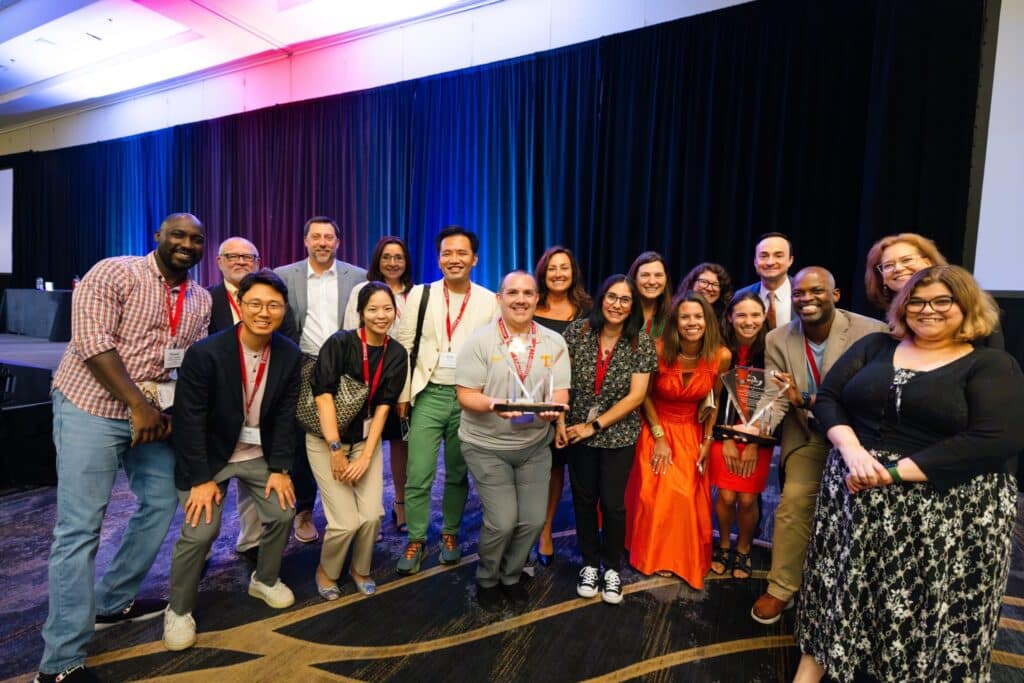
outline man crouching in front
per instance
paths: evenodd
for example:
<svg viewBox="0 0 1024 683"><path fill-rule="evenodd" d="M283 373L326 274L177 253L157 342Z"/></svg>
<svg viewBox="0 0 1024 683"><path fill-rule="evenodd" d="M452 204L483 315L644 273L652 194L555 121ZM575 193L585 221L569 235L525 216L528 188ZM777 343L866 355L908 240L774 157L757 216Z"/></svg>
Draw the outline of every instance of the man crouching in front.
<svg viewBox="0 0 1024 683"><path fill-rule="evenodd" d="M220 529L223 498L232 477L249 490L263 526L256 567L247 592L275 608L287 608L295 602L293 592L277 577L294 515L295 493L289 473L294 453L294 420L300 380L300 348L277 332L287 310L287 286L271 270L264 269L244 277L236 288L242 322L191 346L179 371L173 414L173 438L176 461L176 485L185 515L172 557L169 605L165 614L163 642L168 650L184 650L196 643L196 624L192 615L205 558Z"/></svg>

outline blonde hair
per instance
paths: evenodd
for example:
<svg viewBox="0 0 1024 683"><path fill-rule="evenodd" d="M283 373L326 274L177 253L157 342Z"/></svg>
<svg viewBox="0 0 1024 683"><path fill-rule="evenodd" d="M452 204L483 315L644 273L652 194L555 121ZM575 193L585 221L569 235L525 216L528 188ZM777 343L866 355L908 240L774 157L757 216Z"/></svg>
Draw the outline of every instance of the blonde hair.
<svg viewBox="0 0 1024 683"><path fill-rule="evenodd" d="M923 257L928 258L933 266L946 265L947 261L932 240L919 234L906 232L884 237L874 243L867 255L865 275L865 287L868 300L881 310L887 310L894 294L884 283L883 279L877 268L881 261L882 253L891 246L898 243L905 243L914 247Z"/></svg>
<svg viewBox="0 0 1024 683"><path fill-rule="evenodd" d="M906 304L918 288L939 282L948 288L963 315L963 321L955 336L956 341L969 342L991 335L999 324L999 310L993 298L981 288L971 274L963 268L953 265L937 265L916 272L905 285L894 297L888 309L887 317L893 338L899 339L914 336L906 321Z"/></svg>

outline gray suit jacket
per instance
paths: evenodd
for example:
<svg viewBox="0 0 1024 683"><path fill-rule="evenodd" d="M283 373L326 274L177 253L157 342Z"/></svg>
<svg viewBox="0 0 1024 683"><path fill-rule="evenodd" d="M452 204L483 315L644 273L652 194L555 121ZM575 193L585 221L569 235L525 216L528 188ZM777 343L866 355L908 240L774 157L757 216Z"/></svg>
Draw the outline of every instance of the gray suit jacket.
<svg viewBox="0 0 1024 683"><path fill-rule="evenodd" d="M799 391L806 392L809 387L804 335L801 322L798 316L786 325L770 331L766 338L765 361L766 369L789 373L793 378ZM869 333L889 331L887 325L880 321L837 308L827 341L823 364L819 370L823 379L839 357L855 342ZM783 463L788 454L807 443L808 439L795 412L790 410L790 402L781 399L774 408L774 425L782 420L781 454Z"/></svg>
<svg viewBox="0 0 1024 683"><path fill-rule="evenodd" d="M288 288L288 303L299 339L301 338L307 310L307 274L308 258L297 262L276 268L274 272L282 278ZM343 322L345 310L352 288L361 282L366 281L367 273L364 269L336 259L335 264L337 273L338 295L338 319L339 329Z"/></svg>

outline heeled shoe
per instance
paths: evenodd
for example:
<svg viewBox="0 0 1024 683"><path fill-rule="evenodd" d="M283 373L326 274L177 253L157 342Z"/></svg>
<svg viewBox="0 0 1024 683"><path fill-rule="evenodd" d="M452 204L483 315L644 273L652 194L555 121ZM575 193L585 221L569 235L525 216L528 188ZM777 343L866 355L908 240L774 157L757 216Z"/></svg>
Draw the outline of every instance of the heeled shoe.
<svg viewBox="0 0 1024 683"><path fill-rule="evenodd" d="M403 510L403 518L404 516L404 501L394 501L391 516L392 523L394 524L398 533L403 534L407 533L408 529L406 521L398 522L397 507L401 506Z"/></svg>
<svg viewBox="0 0 1024 683"><path fill-rule="evenodd" d="M545 567L549 566L553 560L554 553L548 554L544 554L539 550L539 543L535 546L537 559L540 564Z"/></svg>

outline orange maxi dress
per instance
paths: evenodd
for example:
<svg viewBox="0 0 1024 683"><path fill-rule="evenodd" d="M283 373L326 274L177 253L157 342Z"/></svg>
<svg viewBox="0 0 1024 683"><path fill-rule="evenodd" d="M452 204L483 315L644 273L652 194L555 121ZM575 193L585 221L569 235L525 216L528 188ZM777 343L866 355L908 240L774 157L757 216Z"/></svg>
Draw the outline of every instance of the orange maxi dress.
<svg viewBox="0 0 1024 683"><path fill-rule="evenodd" d="M702 359L688 376L687 385L683 385L681 359L669 368L659 355L659 365L651 395L659 420L672 451L672 465L661 475L654 474L650 463L655 441L645 420L637 444L625 499L627 518L625 545L629 552L629 563L644 575L668 570L696 589L702 588L704 578L710 567L712 527L710 485L696 467L703 432L697 416L699 404L715 384L717 366Z"/></svg>

